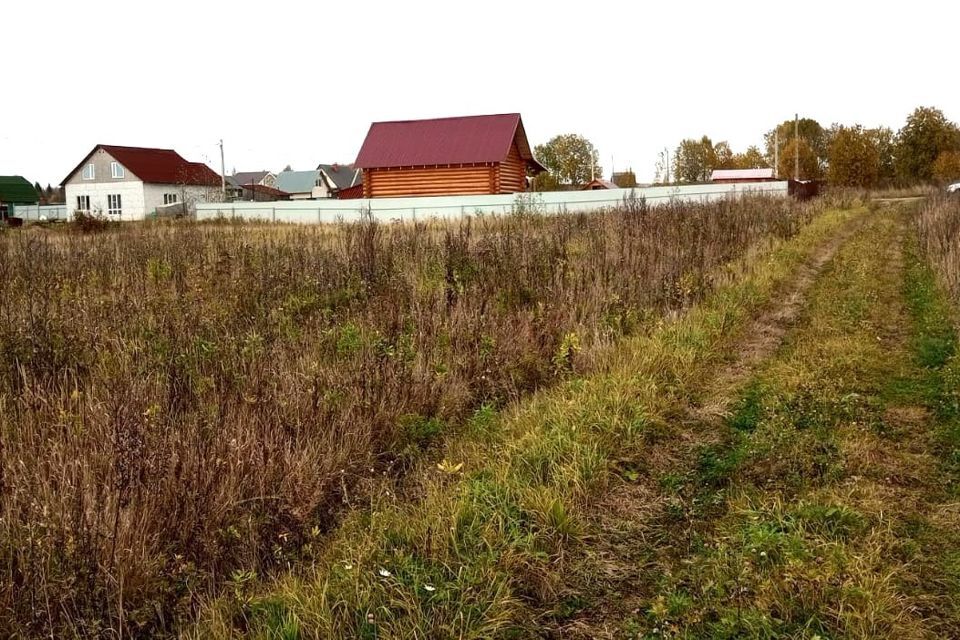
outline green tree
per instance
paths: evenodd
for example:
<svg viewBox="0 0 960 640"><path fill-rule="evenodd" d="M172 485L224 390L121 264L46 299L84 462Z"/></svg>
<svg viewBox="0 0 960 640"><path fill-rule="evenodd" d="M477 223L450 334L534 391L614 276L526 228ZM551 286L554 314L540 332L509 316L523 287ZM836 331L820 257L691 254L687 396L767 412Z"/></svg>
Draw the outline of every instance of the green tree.
<svg viewBox="0 0 960 640"><path fill-rule="evenodd" d="M541 164L546 167L555 180L557 185L578 185L587 183L594 177L602 177L602 169L599 163L599 154L591 142L583 136L576 134L563 134L554 137L545 144L536 146L534 151L535 155Z"/></svg>
<svg viewBox="0 0 960 640"><path fill-rule="evenodd" d="M638 185L634 171L631 168L623 172L614 172L612 181L619 187L624 188L632 188Z"/></svg>
<svg viewBox="0 0 960 640"><path fill-rule="evenodd" d="M713 145L714 164L713 169L733 169L737 168L735 162L735 156L728 142L726 141L721 141Z"/></svg>
<svg viewBox="0 0 960 640"><path fill-rule="evenodd" d="M933 177L938 181L944 183L960 180L960 151L943 151L937 158L933 166Z"/></svg>
<svg viewBox="0 0 960 640"><path fill-rule="evenodd" d="M878 172L878 186L890 186L895 182L896 178L895 151L896 153L896 135L889 127L878 127L867 131L872 138L878 154L879 159Z"/></svg>
<svg viewBox="0 0 960 640"><path fill-rule="evenodd" d="M560 190L560 186L555 176L551 172L547 171L538 174L533 178L532 185L532 190L536 192L541 192L556 191Z"/></svg>
<svg viewBox="0 0 960 640"><path fill-rule="evenodd" d="M880 155L877 145L877 138L870 130L866 130L860 124L849 127L843 126L836 128L831 138L829 149L829 158L828 179L832 185L872 188L880 183Z"/></svg>
<svg viewBox="0 0 960 640"><path fill-rule="evenodd" d="M934 164L939 156L945 152L960 150L960 130L956 124L946 118L941 110L930 107L919 107L908 117L904 126L898 133L896 151L897 174L901 181L907 183L931 181L934 177Z"/></svg>
<svg viewBox="0 0 960 640"><path fill-rule="evenodd" d="M782 145L779 158L778 175L781 179L795 178L796 156L799 148L799 179L803 180L816 179L821 179L824 174L823 167L826 162L821 160L812 146L802 136L799 140L793 137L786 145Z"/></svg>
<svg viewBox="0 0 960 640"><path fill-rule="evenodd" d="M794 177L794 152L797 146L792 144L797 127L803 144L799 144L801 153L801 178L810 179L821 179L828 160L829 134L816 120L809 118L801 118L796 124L794 120L786 120L767 132L764 137L767 156L768 166L773 166L775 141L779 138L780 156L778 172L781 177ZM787 166L786 158L789 158L789 170L784 171Z"/></svg>
<svg viewBox="0 0 960 640"><path fill-rule="evenodd" d="M712 171L716 167L717 161L716 151L712 142L708 136L704 136L700 139L686 139L681 141L674 154L673 163L673 171L676 182L703 182L708 180Z"/></svg>
<svg viewBox="0 0 960 640"><path fill-rule="evenodd" d="M734 169L748 169L769 167L770 166L765 157L758 147L754 145L749 147L745 152L735 154L732 163Z"/></svg>

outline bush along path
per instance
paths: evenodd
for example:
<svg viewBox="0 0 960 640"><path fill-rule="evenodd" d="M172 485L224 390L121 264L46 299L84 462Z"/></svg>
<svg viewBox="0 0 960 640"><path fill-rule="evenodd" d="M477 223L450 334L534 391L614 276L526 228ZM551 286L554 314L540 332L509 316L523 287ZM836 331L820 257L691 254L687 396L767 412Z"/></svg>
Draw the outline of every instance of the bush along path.
<svg viewBox="0 0 960 640"><path fill-rule="evenodd" d="M729 638L960 638L960 367L950 309L918 255L907 212L889 208L873 214L854 239L845 245L815 283L798 323L776 355L743 380L737 398L719 420L708 419L718 413L694 409L692 416L715 427L714 443L699 442L695 464L660 475L660 487L647 502L656 513L647 526L630 531L642 541L613 547L619 565L631 562L632 577L599 590L586 568L604 565L586 555L568 588L568 598L582 589L577 606L604 598L608 615L574 614L554 627L566 637ZM621 527L631 518L612 518Z"/></svg>
<svg viewBox="0 0 960 640"><path fill-rule="evenodd" d="M538 393L500 413L479 410L463 435L447 443L443 459L409 475L419 480L400 499L384 491L368 508L351 514L323 548L315 550L316 563L310 568L299 568L265 588L238 572L232 592L203 609L198 626L184 633L197 637L276 637L445 638L536 637L562 633L590 610L617 599L603 588L614 581L590 581L590 570L608 571L599 560L612 536L598 508L601 497L617 495L621 487L650 487L652 481L669 484L666 472L682 458L682 444L700 437L689 430L689 398L707 394L707 383L736 358L744 332L794 290L791 285L817 266L864 216L863 210L826 212L795 237L729 268L728 281L695 308L648 333L625 340L596 358L594 374ZM633 504L656 507L664 500L651 495L649 503L634 499ZM586 620L584 630L599 631Z"/></svg>

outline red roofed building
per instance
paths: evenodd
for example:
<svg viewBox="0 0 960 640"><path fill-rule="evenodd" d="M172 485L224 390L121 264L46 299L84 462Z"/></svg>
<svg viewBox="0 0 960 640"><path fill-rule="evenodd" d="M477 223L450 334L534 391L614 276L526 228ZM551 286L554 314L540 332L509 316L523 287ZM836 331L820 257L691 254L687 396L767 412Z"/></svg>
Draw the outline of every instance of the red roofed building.
<svg viewBox="0 0 960 640"><path fill-rule="evenodd" d="M718 183L746 183L775 181L774 171L770 168L755 168L753 169L714 169L711 175L711 182Z"/></svg>
<svg viewBox="0 0 960 640"><path fill-rule="evenodd" d="M406 121L380 122L372 124L354 165L363 171L363 197L388 197L497 194L522 192L527 189L526 177L544 171L533 155L519 114L501 114Z"/></svg>
<svg viewBox="0 0 960 640"><path fill-rule="evenodd" d="M72 213L77 211L100 214L119 220L138 220L155 213L191 211L197 202L217 200L221 197L221 177L205 164L186 160L173 150L105 145L97 145L67 176L61 184L65 187L67 209Z"/></svg>

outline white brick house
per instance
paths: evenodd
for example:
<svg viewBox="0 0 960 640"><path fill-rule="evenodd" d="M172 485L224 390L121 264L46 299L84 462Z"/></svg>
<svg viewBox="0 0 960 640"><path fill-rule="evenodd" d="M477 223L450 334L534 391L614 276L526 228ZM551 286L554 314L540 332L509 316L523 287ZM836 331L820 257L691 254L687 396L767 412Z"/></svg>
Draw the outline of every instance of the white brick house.
<svg viewBox="0 0 960 640"><path fill-rule="evenodd" d="M197 202L218 201L221 197L221 177L204 164L187 161L173 150L105 145L97 145L63 181L67 206L70 217L77 211L93 213L117 220L142 220L148 215L177 209L192 212Z"/></svg>

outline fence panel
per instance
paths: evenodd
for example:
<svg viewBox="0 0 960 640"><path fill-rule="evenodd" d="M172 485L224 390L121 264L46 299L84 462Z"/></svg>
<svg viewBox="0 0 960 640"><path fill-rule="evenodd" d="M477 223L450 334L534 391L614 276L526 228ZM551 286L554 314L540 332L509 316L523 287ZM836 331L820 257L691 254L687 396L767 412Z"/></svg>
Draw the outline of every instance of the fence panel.
<svg viewBox="0 0 960 640"><path fill-rule="evenodd" d="M224 218L313 224L341 221L358 221L366 212L378 221L410 221L431 218L454 218L477 214L507 214L522 205L543 213L552 214L568 211L590 211L618 205L631 196L644 199L651 205L673 201L703 202L749 194L763 194L787 197L788 182L692 185L622 189L472 196L452 196L339 200L215 203L197 203L197 220Z"/></svg>
<svg viewBox="0 0 960 640"><path fill-rule="evenodd" d="M70 219L70 212L64 203L59 205L16 205L11 215L29 221L48 221L59 220L66 221Z"/></svg>

